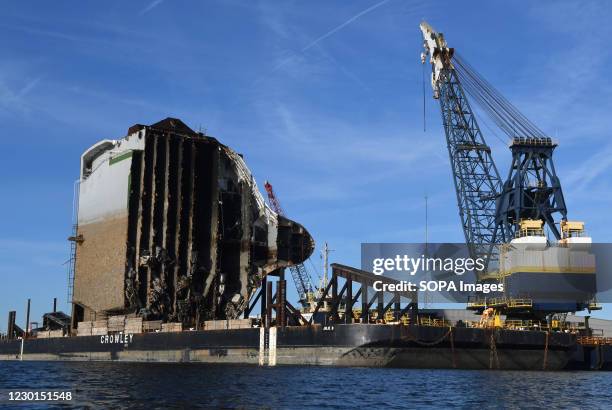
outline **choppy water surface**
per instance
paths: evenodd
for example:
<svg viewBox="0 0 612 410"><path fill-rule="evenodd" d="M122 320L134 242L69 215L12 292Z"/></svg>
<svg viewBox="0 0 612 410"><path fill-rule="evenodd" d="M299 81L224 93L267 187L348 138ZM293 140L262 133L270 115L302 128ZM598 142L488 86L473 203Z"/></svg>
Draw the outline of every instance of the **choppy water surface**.
<svg viewBox="0 0 612 410"><path fill-rule="evenodd" d="M57 404L43 403L17 405L6 401L8 391L22 390L55 391L71 391L74 398L70 405L75 407L130 408L278 408L284 409L387 408L397 409L410 408L603 408L612 406L612 372L529 372L429 370L352 368L294 367L260 368L256 367L189 364L154 364L63 362L0 362L0 406L24 408L46 408Z"/></svg>

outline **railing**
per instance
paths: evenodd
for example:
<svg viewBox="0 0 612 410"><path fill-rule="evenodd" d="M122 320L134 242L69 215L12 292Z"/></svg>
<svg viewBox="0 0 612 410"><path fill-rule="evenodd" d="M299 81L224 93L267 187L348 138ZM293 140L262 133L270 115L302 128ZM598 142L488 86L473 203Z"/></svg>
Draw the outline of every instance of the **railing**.
<svg viewBox="0 0 612 410"><path fill-rule="evenodd" d="M533 305L533 301L530 299L526 299L522 298L524 299L507 299L507 306L513 308L531 308Z"/></svg>
<svg viewBox="0 0 612 410"><path fill-rule="evenodd" d="M554 331L576 333L584 330L584 324L580 323L561 322L553 321L550 325L546 322L541 322L529 320L506 320L504 323L504 328L515 330L533 330L535 329L545 331Z"/></svg>
<svg viewBox="0 0 612 410"><path fill-rule="evenodd" d="M605 345L612 345L612 337L587 336L582 336L577 338L578 344L590 346Z"/></svg>
<svg viewBox="0 0 612 410"><path fill-rule="evenodd" d="M564 232L563 231L563 235L562 239L572 238L579 237L589 237L588 233L583 229L584 230L575 230Z"/></svg>
<svg viewBox="0 0 612 410"><path fill-rule="evenodd" d="M468 301L468 308L491 307L497 307L520 308L530 308L533 306L533 302L531 299L521 298L492 298L490 299L481 299L470 301Z"/></svg>
<svg viewBox="0 0 612 410"><path fill-rule="evenodd" d="M433 318L429 317L419 317L418 320L418 324L422 326L443 327L448 327L452 326L452 322L442 319Z"/></svg>
<svg viewBox="0 0 612 410"><path fill-rule="evenodd" d="M428 317L418 317L416 324L421 326L442 327L448 327L452 326L452 322L444 319L434 318ZM384 316L384 323L400 323L403 325L410 325L410 318L408 314L403 315L397 320L393 312L386 312ZM361 310L356 308L353 312L353 317L356 321L360 318ZM371 312L370 317L371 320L376 321L377 317L376 312Z"/></svg>
<svg viewBox="0 0 612 410"><path fill-rule="evenodd" d="M585 331L584 323L570 322L562 322L554 319L549 326L548 322L529 320L503 320L496 323L493 317L488 322L461 320L462 326L470 328L498 328L517 331L522 331L561 332L575 334ZM419 316L417 320L416 324L421 326L440 327L447 327L456 326L451 321L427 316ZM612 345L612 338L606 338L602 336L579 337L579 343L587 345L602 344L608 344ZM398 322L391 312L386 312L384 319L384 323L394 323L406 326L411 325L409 315L405 314L400 317ZM511 305L516 306L525 306L529 305L530 299L515 299ZM353 310L354 319L359 319L360 309L357 314ZM603 336L603 331L599 329L591 329L592 332L601 333ZM375 319L376 315L374 311L371 317Z"/></svg>
<svg viewBox="0 0 612 410"><path fill-rule="evenodd" d="M515 232L515 238L520 238L524 237L531 236L545 237L543 229L531 228L524 228L526 229L521 229Z"/></svg>

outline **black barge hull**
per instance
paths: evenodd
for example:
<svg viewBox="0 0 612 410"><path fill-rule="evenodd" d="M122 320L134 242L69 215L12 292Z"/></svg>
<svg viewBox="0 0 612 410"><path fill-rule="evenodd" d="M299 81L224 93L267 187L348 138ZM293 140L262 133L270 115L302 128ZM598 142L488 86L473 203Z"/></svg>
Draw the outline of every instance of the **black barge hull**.
<svg viewBox="0 0 612 410"><path fill-rule="evenodd" d="M0 342L0 360L60 360L142 362L186 362L243 364L312 365L419 368L500 369L533 370L559 370L569 367L588 367L582 360L575 336L570 334L504 330L373 324L349 324L323 327L318 325L280 328L276 329L276 348L269 331L255 328L224 330L188 331L168 333L120 334L101 336L84 336L25 340L21 357L21 340Z"/></svg>

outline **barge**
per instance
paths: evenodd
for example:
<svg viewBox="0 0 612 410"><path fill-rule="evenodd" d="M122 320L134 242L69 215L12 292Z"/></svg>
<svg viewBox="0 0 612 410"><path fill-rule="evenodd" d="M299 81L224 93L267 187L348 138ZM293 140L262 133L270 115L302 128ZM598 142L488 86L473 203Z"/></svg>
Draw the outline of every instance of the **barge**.
<svg viewBox="0 0 612 410"><path fill-rule="evenodd" d="M527 370L598 369L610 370L612 366L612 345L588 347L578 342L577 337L571 334L505 330L389 324L337 324L339 325L288 326L284 328L253 328L133 334L114 334L108 335L35 339L21 340L0 342L0 360L114 361L119 362L178 362L265 365L307 365L340 366Z"/></svg>

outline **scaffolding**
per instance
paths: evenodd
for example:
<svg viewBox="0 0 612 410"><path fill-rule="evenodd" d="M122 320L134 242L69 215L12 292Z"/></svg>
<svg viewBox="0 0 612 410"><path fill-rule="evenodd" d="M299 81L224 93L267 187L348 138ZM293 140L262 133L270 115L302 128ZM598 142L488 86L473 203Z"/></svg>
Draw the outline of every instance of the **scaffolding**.
<svg viewBox="0 0 612 410"><path fill-rule="evenodd" d="M74 183L73 204L72 213L72 228L71 235L68 239L70 243L70 255L67 264L67 303L72 304L74 288L74 279L76 264L76 257L77 245L83 241L83 236L78 234L78 220L79 200L80 180L76 180Z"/></svg>

